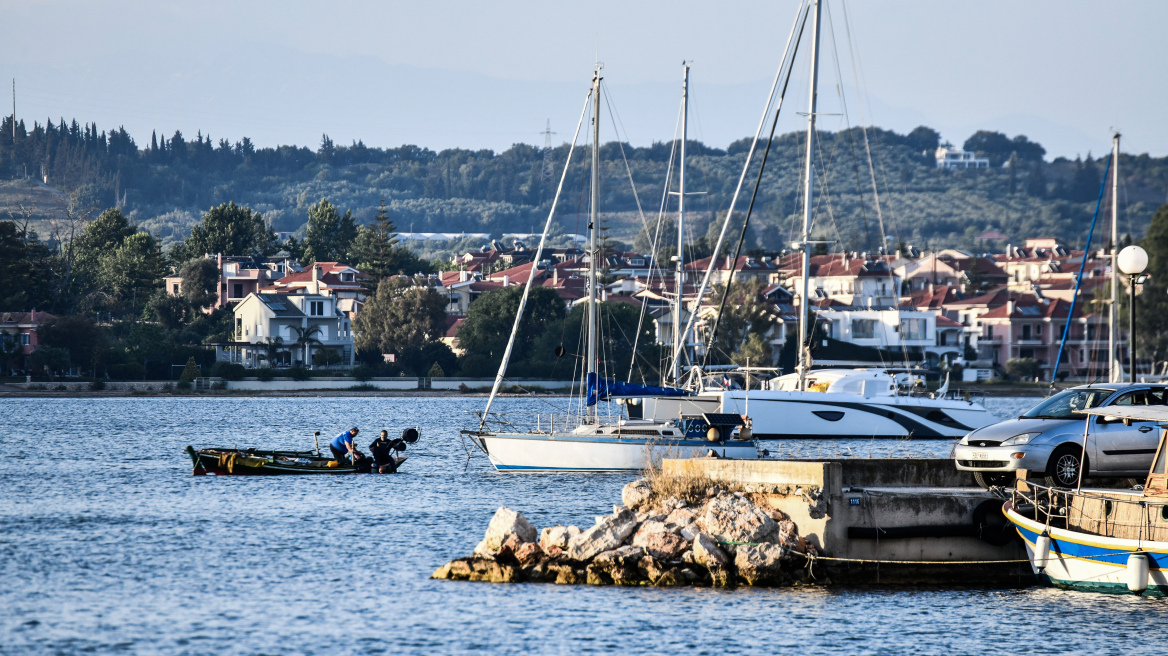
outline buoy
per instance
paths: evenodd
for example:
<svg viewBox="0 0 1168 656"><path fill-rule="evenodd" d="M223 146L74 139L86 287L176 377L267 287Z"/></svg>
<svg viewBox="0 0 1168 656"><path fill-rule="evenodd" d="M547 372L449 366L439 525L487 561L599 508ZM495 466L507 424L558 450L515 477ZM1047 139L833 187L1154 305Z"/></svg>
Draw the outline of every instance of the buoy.
<svg viewBox="0 0 1168 656"><path fill-rule="evenodd" d="M1128 556L1126 569L1127 577L1127 588L1131 591L1141 595L1148 587L1149 575L1149 563L1147 555L1143 553L1134 553Z"/></svg>
<svg viewBox="0 0 1168 656"><path fill-rule="evenodd" d="M1051 543L1051 537L1045 532L1036 538L1033 558L1034 566L1040 571L1044 570L1048 563Z"/></svg>
<svg viewBox="0 0 1168 656"><path fill-rule="evenodd" d="M716 442L721 440L721 431L716 427L710 427L707 432L707 440L710 442Z"/></svg>

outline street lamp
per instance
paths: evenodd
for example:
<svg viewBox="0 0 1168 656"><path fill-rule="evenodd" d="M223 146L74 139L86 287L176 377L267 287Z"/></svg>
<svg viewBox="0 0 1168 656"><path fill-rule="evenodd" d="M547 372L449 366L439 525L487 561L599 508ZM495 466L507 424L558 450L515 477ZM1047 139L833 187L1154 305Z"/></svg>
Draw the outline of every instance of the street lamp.
<svg viewBox="0 0 1168 656"><path fill-rule="evenodd" d="M1148 253L1138 245L1129 245L1120 251L1118 255L1118 270L1129 277L1129 382L1135 382L1136 355L1135 342L1135 331L1136 311L1135 306L1136 286L1145 283L1148 276L1144 272L1148 263Z"/></svg>

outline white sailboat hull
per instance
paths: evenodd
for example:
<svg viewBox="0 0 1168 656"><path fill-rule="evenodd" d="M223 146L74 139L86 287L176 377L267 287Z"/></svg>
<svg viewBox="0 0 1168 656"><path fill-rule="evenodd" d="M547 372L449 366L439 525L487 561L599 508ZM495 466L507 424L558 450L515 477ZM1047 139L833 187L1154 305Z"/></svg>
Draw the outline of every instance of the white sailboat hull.
<svg viewBox="0 0 1168 656"><path fill-rule="evenodd" d="M1001 421L979 404L956 400L898 396L881 396L869 398L854 394L788 391L752 390L749 395L749 413L755 439L930 438L958 438L975 429ZM747 414L746 392L737 390L701 394L691 397L663 397L642 399L645 420L664 420L678 417L679 411Z"/></svg>
<svg viewBox="0 0 1168 656"><path fill-rule="evenodd" d="M757 459L760 454L752 441L707 442L698 440L667 441L659 439L617 438L587 436L491 433L475 435L476 439L497 470L521 472L558 471L638 471L644 469L650 460L659 462L661 458L689 458L706 456L713 449L718 456L735 459Z"/></svg>

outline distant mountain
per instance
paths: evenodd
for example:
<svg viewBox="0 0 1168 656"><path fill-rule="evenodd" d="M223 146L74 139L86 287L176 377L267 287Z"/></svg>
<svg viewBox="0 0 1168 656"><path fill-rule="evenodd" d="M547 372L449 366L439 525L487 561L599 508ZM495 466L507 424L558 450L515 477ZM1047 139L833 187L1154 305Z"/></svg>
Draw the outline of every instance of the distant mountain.
<svg viewBox="0 0 1168 656"><path fill-rule="evenodd" d="M437 152L409 145L391 149L336 145L325 136L316 151L302 147L256 148L249 140L213 142L202 135L152 135L149 143L138 144L123 130L99 131L95 125L62 122L52 125L18 123L15 150L6 138L0 143L0 216L30 214L41 237L51 237L47 220L61 212L70 196L80 209L121 205L131 218L169 243L182 239L207 208L230 200L259 210L278 231L301 231L310 205L323 197L367 222L381 199L386 199L400 231L524 233L543 223L568 151L566 144L548 150L520 143L504 151L451 149ZM818 134L815 232L849 250L873 251L882 243L995 250L1003 245L978 243L976 236L992 228L1014 240L1051 235L1069 244L1082 243L1103 173L1104 160L1043 160L1040 145L992 133L978 141L995 165L989 169L961 171L937 170L932 154L938 134L924 127L905 135L881 129L868 129L873 168L870 173L863 132L857 129ZM642 210L653 217L660 204L672 144L660 143L638 148L613 142L602 145L601 206L611 238L632 243L643 228L628 178L631 170ZM782 250L799 228L803 134L789 133L775 139L756 203L748 248ZM695 234L705 234L713 218L728 207L750 141L743 139L723 149L688 143L687 191L707 193L689 200ZM1121 157L1121 231L1139 236L1168 191L1168 158ZM560 205L558 231L577 232L584 228L578 217L588 212L586 151L576 153ZM0 123L0 134L12 134L11 117ZM872 191L873 176L879 192L879 204ZM747 208L748 189L738 209Z"/></svg>

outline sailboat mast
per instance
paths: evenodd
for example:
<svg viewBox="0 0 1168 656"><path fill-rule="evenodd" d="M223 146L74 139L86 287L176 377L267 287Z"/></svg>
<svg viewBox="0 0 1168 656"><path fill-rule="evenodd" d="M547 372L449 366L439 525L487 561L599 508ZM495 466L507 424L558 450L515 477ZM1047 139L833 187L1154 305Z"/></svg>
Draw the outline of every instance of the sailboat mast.
<svg viewBox="0 0 1168 656"><path fill-rule="evenodd" d="M674 346L673 363L673 380L678 386L681 382L681 358L684 348L685 337L682 333L684 299L683 295L684 279L684 231L685 197L686 147L688 128L688 81L689 65L683 61L682 123L680 155L678 228L675 284L677 296L673 326L673 342Z"/></svg>
<svg viewBox="0 0 1168 656"><path fill-rule="evenodd" d="M814 10L812 22L810 87L804 175L804 209L803 224L800 245L802 253L802 287L800 304L798 358L798 390L806 391L806 376L809 365L807 353L809 334L809 293L810 253L809 246L812 209L813 172L812 162L813 144L815 133L815 116L817 101L817 88L821 0L814 0Z"/></svg>
<svg viewBox="0 0 1168 656"><path fill-rule="evenodd" d="M1112 198L1111 217L1110 300L1109 323L1109 382L1119 382L1121 378L1121 368L1119 364L1118 350L1118 270L1117 265L1118 239L1118 164L1120 135L1116 133L1113 138L1112 167L1113 173L1111 194ZM1129 343L1132 338L1129 334Z"/></svg>
<svg viewBox="0 0 1168 656"><path fill-rule="evenodd" d="M597 289L597 260L599 256L597 240L597 230L599 195L599 155L600 71L599 66L595 71L593 83L594 87L593 138L591 182L591 210L589 228L590 232L588 286L588 306L587 315L588 323L587 346L587 381L597 372L598 364L597 352L598 332ZM588 417L593 418L596 414L596 406L588 406Z"/></svg>

